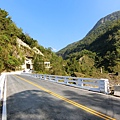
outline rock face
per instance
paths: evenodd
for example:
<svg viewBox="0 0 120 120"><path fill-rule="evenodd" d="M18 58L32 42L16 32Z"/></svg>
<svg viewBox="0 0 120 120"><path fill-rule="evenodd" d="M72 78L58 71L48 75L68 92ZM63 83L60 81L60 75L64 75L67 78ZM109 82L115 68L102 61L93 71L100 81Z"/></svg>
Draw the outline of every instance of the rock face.
<svg viewBox="0 0 120 120"><path fill-rule="evenodd" d="M33 49L35 53L40 55L44 56L42 52L38 49L35 47Z"/></svg>
<svg viewBox="0 0 120 120"><path fill-rule="evenodd" d="M32 49L31 49L29 45L28 45L20 39L18 38L17 37L17 42L19 47L22 46L23 46L29 49L34 51L35 53L40 55L44 56L42 52L38 49L35 47Z"/></svg>
<svg viewBox="0 0 120 120"><path fill-rule="evenodd" d="M87 35L88 35L94 30L102 24L104 24L108 21L112 21L119 20L120 18L120 11L116 11L118 12L114 12L100 19L95 25L88 33Z"/></svg>
<svg viewBox="0 0 120 120"><path fill-rule="evenodd" d="M30 45L28 45L21 40L22 39L17 38L17 42L20 48L21 45L28 48L28 49L32 49L28 46Z"/></svg>

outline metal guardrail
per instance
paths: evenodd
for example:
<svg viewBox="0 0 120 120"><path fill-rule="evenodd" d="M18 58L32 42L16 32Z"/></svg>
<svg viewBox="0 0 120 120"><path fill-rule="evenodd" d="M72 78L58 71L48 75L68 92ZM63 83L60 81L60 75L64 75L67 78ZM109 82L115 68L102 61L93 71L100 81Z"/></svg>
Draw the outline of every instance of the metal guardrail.
<svg viewBox="0 0 120 120"><path fill-rule="evenodd" d="M0 102L3 98L4 88L5 79L5 75L4 74L0 76Z"/></svg>
<svg viewBox="0 0 120 120"><path fill-rule="evenodd" d="M0 77L0 100L2 107L2 120L7 120L7 116L6 105L6 75L4 74L3 73Z"/></svg>
<svg viewBox="0 0 120 120"><path fill-rule="evenodd" d="M38 78L41 80L46 80L58 83L67 85L77 87L84 89L85 89L97 92L101 92L107 94L109 94L110 90L109 89L109 80L107 79L103 79L87 78L82 78L67 76L58 76L54 75L38 74L22 73L23 74L28 75L33 77Z"/></svg>

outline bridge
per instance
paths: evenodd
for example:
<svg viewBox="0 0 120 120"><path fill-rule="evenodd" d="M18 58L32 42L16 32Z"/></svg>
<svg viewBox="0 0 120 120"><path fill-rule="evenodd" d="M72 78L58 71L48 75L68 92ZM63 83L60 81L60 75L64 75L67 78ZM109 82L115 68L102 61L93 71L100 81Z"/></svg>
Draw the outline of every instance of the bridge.
<svg viewBox="0 0 120 120"><path fill-rule="evenodd" d="M108 94L109 90L110 89L105 89L109 82L105 79L95 80L97 79L87 79L71 77L55 76L46 75L30 74L15 74L17 75L10 74L6 74L8 75L4 75L0 76L1 81L1 85L4 85L3 89L1 89L1 94L4 90L4 94L2 94L1 95L1 101L3 101L1 119L4 120L119 120L120 118L120 99L119 97L115 97ZM105 87L101 87L101 84L102 82L102 84ZM86 85L89 84L90 86Z"/></svg>

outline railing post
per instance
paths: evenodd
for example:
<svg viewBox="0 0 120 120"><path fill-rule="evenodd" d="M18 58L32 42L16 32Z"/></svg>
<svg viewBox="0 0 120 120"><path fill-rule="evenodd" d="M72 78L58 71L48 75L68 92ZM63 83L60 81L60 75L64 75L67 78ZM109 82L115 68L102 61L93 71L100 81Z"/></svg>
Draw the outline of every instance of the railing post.
<svg viewBox="0 0 120 120"><path fill-rule="evenodd" d="M58 82L58 78L59 77L55 76L55 82Z"/></svg>
<svg viewBox="0 0 120 120"><path fill-rule="evenodd" d="M34 77L34 74L32 74L32 77Z"/></svg>
<svg viewBox="0 0 120 120"><path fill-rule="evenodd" d="M38 78L38 74L36 74L36 78Z"/></svg>
<svg viewBox="0 0 120 120"><path fill-rule="evenodd" d="M39 77L41 81L42 78L42 75L40 73Z"/></svg>
<svg viewBox="0 0 120 120"><path fill-rule="evenodd" d="M36 74L35 73L33 77L35 78Z"/></svg>
<svg viewBox="0 0 120 120"><path fill-rule="evenodd" d="M78 79L78 81L77 85L81 87L83 87L83 80L82 79Z"/></svg>
<svg viewBox="0 0 120 120"><path fill-rule="evenodd" d="M44 75L44 80L46 80L46 75Z"/></svg>
<svg viewBox="0 0 120 120"><path fill-rule="evenodd" d="M68 84L68 82L67 77L64 77L64 83L67 84Z"/></svg>
<svg viewBox="0 0 120 120"><path fill-rule="evenodd" d="M2 99L2 89L1 91L2 87L0 84L0 102Z"/></svg>
<svg viewBox="0 0 120 120"><path fill-rule="evenodd" d="M101 92L103 92L107 94L109 93L109 83L108 79L100 79L99 84L100 93Z"/></svg>
<svg viewBox="0 0 120 120"><path fill-rule="evenodd" d="M51 81L51 76L49 76L49 81Z"/></svg>
<svg viewBox="0 0 120 120"><path fill-rule="evenodd" d="M49 80L49 75L46 75L46 80Z"/></svg>

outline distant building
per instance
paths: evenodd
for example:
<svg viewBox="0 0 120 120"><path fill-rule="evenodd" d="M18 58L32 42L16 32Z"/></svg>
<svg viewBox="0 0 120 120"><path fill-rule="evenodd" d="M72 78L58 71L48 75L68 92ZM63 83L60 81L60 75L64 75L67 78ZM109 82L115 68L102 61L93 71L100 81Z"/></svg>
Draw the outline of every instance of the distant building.
<svg viewBox="0 0 120 120"><path fill-rule="evenodd" d="M44 62L44 67L49 69L50 67L51 69L50 63L51 62Z"/></svg>
<svg viewBox="0 0 120 120"><path fill-rule="evenodd" d="M31 56L26 56L25 59L24 63L25 64L21 65L23 71L26 72L31 72L31 71L33 68L33 61L32 63L33 57ZM37 54L44 56L44 55L40 50L35 47L31 49L30 46L23 42L21 39L17 38L17 42L19 47L23 46L31 50L32 50ZM47 69L51 68L50 63L51 62L44 62L44 67Z"/></svg>
<svg viewBox="0 0 120 120"><path fill-rule="evenodd" d="M28 57L27 55L25 58L25 61L23 65L21 66L24 72L28 72L33 69L33 65L32 61L33 57Z"/></svg>

